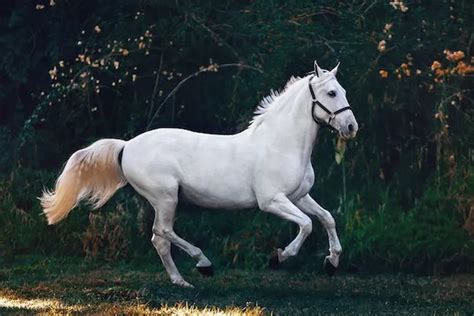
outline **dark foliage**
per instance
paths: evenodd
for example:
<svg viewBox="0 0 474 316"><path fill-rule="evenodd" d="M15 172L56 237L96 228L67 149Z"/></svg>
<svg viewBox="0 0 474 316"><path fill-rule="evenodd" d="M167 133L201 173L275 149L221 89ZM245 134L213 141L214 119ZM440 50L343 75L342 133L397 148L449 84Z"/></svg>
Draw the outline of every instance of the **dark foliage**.
<svg viewBox="0 0 474 316"><path fill-rule="evenodd" d="M317 181L312 193L327 208L334 211L345 252L344 263L350 269L361 266L400 270L449 272L466 270L474 260L474 202L472 73L473 1L402 2L398 1L180 1L38 1L4 1L1 6L0 119L0 249L5 256L34 252L99 256L112 260L152 253L149 241L150 210L146 203L129 189L124 190L101 210L90 213L84 205L57 227L46 227L37 199L43 186L51 186L61 166L73 152L100 138L111 137L128 139L152 128L179 127L207 133L231 134L245 128L255 106L273 88L282 87L291 75L303 75L310 70L314 58L327 69L341 61L339 76L361 126L357 139L346 145L327 132L321 136L314 158ZM266 263L272 248L285 244L296 232L296 227L255 211L236 213L212 212L187 205L180 207L176 230L230 266L259 267ZM295 264L319 268L327 245L324 232L316 232L308 241Z"/></svg>

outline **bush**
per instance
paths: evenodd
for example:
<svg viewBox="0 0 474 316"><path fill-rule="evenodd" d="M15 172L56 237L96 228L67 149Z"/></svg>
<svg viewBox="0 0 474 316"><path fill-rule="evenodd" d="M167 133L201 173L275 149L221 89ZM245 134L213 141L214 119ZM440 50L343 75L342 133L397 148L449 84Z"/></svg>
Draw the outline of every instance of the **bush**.
<svg viewBox="0 0 474 316"><path fill-rule="evenodd" d="M321 204L334 212L345 251L346 268L356 265L413 271L444 271L462 269L472 258L473 207L472 176L472 148L474 131L472 99L472 1L439 1L434 4L398 1L376 2L291 1L277 4L273 1L239 2L202 1L198 3L157 1L133 2L120 0L115 2L77 1L53 1L36 7L29 1L17 1L6 9L6 18L0 22L9 31L0 36L3 51L0 75L6 79L0 95L0 194L0 246L5 254L36 252L63 255L81 255L114 260L145 255L156 256L149 241L152 212L146 202L128 189L121 192L102 209L91 213L83 205L57 227L46 227L36 198L44 186L51 186L60 167L73 152L100 138L111 137L129 139L148 129L171 126L211 133L233 133L245 128L255 106L273 88L282 87L291 75L302 75L310 70L314 59L327 68L341 61L339 80L346 89L360 126L358 138L346 146L328 133L321 133L314 157L316 183L312 193ZM178 213L177 229L180 234L201 246L228 266L257 268L264 266L271 248L284 246L296 233L296 226L255 211L211 213L186 205ZM296 262L308 262L311 269L319 267L328 245L323 229L315 229Z"/></svg>

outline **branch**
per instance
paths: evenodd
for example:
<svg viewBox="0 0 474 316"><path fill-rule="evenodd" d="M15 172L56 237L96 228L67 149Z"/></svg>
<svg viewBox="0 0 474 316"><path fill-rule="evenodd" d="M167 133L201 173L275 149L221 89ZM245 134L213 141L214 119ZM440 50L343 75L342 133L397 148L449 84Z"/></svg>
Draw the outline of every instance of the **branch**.
<svg viewBox="0 0 474 316"><path fill-rule="evenodd" d="M153 122L158 115L161 109L164 105L172 96L176 94L179 89L189 80L197 76L202 73L209 72L217 72L219 68L224 68L235 67L249 69L257 71L260 73L264 72L260 69L249 65L238 63L230 63L226 64L222 64L220 65L216 64L212 64L205 68L203 67L197 71L189 75L178 83L175 87L164 99L160 104L149 121L145 130L149 130Z"/></svg>
<svg viewBox="0 0 474 316"><path fill-rule="evenodd" d="M239 55L235 49L229 44L225 41L215 32L203 22L198 19L195 14L190 14L192 20L200 26L209 33L212 39L219 45L223 45L230 49L233 55L238 59L240 59Z"/></svg>
<svg viewBox="0 0 474 316"><path fill-rule="evenodd" d="M160 62L157 74L155 81L154 87L152 95L150 108L148 116L148 120L150 120L150 118L153 112L155 100L155 97L157 92L160 76L163 64L163 53L162 53L160 58Z"/></svg>

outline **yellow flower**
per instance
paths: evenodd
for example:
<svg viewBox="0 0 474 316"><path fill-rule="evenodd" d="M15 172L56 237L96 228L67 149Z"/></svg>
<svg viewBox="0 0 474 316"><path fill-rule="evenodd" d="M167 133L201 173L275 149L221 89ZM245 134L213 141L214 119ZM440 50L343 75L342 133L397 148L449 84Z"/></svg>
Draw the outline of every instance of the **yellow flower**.
<svg viewBox="0 0 474 316"><path fill-rule="evenodd" d="M389 23L385 24L384 28L383 32L384 30L384 33L388 33L391 29L393 25L393 23Z"/></svg>
<svg viewBox="0 0 474 316"><path fill-rule="evenodd" d="M57 78L57 69L55 65L53 68L54 69L49 70L49 74L52 80L58 79Z"/></svg>
<svg viewBox="0 0 474 316"><path fill-rule="evenodd" d="M399 10L402 12L406 12L408 9L404 3L400 0L394 0L388 3L394 8L394 9Z"/></svg>
<svg viewBox="0 0 474 316"><path fill-rule="evenodd" d="M122 53L125 57L126 56L129 54L129 51L126 49L123 49Z"/></svg>
<svg viewBox="0 0 474 316"><path fill-rule="evenodd" d="M381 69L380 71L379 69L379 73L381 77L382 78L387 78L388 76L388 72L385 70Z"/></svg>
<svg viewBox="0 0 474 316"><path fill-rule="evenodd" d="M386 49L386 42L385 40L381 40L378 44L378 49L380 52L384 52Z"/></svg>

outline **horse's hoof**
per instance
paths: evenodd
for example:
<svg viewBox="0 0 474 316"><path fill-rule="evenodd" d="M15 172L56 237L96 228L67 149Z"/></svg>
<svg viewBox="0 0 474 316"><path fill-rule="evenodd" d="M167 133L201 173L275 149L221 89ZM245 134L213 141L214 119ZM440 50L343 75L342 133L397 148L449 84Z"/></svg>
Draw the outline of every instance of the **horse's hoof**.
<svg viewBox="0 0 474 316"><path fill-rule="evenodd" d="M331 277L335 275L337 268L337 267L332 264L327 257L326 257L323 264L325 270L327 274L327 275Z"/></svg>
<svg viewBox="0 0 474 316"><path fill-rule="evenodd" d="M197 268L200 273L205 276L210 277L214 275L214 270L212 264L211 266L207 266L201 267L198 266Z"/></svg>
<svg viewBox="0 0 474 316"><path fill-rule="evenodd" d="M279 257L279 253L278 249L277 249L273 251L269 260L269 266L270 268L275 270L279 268L281 263L280 262Z"/></svg>
<svg viewBox="0 0 474 316"><path fill-rule="evenodd" d="M171 282L175 285L185 288L193 288L195 287L191 284L187 282L183 279L178 279L174 280L171 280Z"/></svg>

